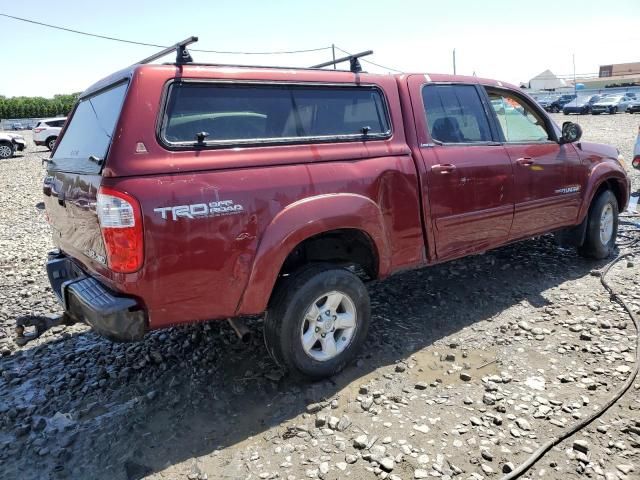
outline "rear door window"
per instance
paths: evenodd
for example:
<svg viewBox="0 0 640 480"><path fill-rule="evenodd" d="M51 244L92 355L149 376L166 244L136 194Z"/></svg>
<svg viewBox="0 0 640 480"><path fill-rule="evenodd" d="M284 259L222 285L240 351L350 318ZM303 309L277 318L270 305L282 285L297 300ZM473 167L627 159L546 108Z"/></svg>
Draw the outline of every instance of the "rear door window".
<svg viewBox="0 0 640 480"><path fill-rule="evenodd" d="M195 145L197 135L204 132L206 144L210 146L225 145L316 141L336 141L376 139L389 137L391 129L388 114L379 88L365 86L357 87L327 86L239 84L180 82L173 84L170 88L160 134L162 140L170 146L191 147Z"/></svg>
<svg viewBox="0 0 640 480"><path fill-rule="evenodd" d="M112 137L124 100L128 83L122 83L87 97L80 99L64 135L55 150L50 167L56 170L90 173L97 173L101 171L102 165L111 143Z"/></svg>
<svg viewBox="0 0 640 480"><path fill-rule="evenodd" d="M434 141L444 143L461 143L488 142L492 140L488 119L481 100L475 86L471 85L425 85L422 90L423 100L429 132Z"/></svg>

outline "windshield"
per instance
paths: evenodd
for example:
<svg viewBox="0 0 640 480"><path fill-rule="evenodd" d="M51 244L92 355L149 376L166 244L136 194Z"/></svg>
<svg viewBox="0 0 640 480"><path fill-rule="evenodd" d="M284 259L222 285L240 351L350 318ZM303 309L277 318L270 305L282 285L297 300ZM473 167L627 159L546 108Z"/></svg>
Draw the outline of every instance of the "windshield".
<svg viewBox="0 0 640 480"><path fill-rule="evenodd" d="M58 170L98 173L111 143L111 139L122 107L128 83L121 83L94 95L81 99L60 142L54 152L52 166Z"/></svg>

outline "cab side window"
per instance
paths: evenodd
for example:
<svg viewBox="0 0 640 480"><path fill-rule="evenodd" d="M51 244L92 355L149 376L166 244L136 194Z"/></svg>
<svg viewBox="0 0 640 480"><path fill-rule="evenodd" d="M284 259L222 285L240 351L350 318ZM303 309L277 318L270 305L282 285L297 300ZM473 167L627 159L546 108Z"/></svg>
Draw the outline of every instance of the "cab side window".
<svg viewBox="0 0 640 480"><path fill-rule="evenodd" d="M488 95L506 142L517 143L543 142L550 139L549 135L545 127L545 123L542 117L533 109L521 100L509 93L489 90Z"/></svg>
<svg viewBox="0 0 640 480"><path fill-rule="evenodd" d="M434 141L444 143L461 143L488 142L492 141L488 120L480 98L476 89L473 85L425 85L422 90L423 100L429 132Z"/></svg>

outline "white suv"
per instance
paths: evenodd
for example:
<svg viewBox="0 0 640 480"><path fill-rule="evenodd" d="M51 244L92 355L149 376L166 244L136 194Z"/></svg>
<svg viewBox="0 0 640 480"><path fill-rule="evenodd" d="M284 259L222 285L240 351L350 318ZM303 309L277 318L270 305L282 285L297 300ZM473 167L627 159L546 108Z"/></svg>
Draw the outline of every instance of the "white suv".
<svg viewBox="0 0 640 480"><path fill-rule="evenodd" d="M51 118L38 121L33 130L33 139L35 144L39 146L46 146L49 150L53 150L57 138L67 118L65 117L58 117L56 118Z"/></svg>

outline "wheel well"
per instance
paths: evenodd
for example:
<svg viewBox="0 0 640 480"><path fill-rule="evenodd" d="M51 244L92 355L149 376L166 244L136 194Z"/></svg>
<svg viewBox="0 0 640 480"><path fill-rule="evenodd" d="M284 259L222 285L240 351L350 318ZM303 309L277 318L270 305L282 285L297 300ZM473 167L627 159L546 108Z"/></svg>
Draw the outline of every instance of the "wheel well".
<svg viewBox="0 0 640 480"><path fill-rule="evenodd" d="M45 142L47 143L52 139L57 139L57 136L55 135L49 135L51 136L47 137Z"/></svg>
<svg viewBox="0 0 640 480"><path fill-rule="evenodd" d="M623 190L620 186L617 181L613 179L609 179L604 181L598 188L598 189L594 195L592 201L602 192L606 190L611 190L615 197L618 203L619 208L626 203L626 201L623 196Z"/></svg>
<svg viewBox="0 0 640 480"><path fill-rule="evenodd" d="M308 263L326 262L354 268L355 273L370 280L377 278L378 272L378 257L375 245L367 233L356 229L339 229L322 233L309 238L300 243L289 253L282 266L279 276L289 273Z"/></svg>

